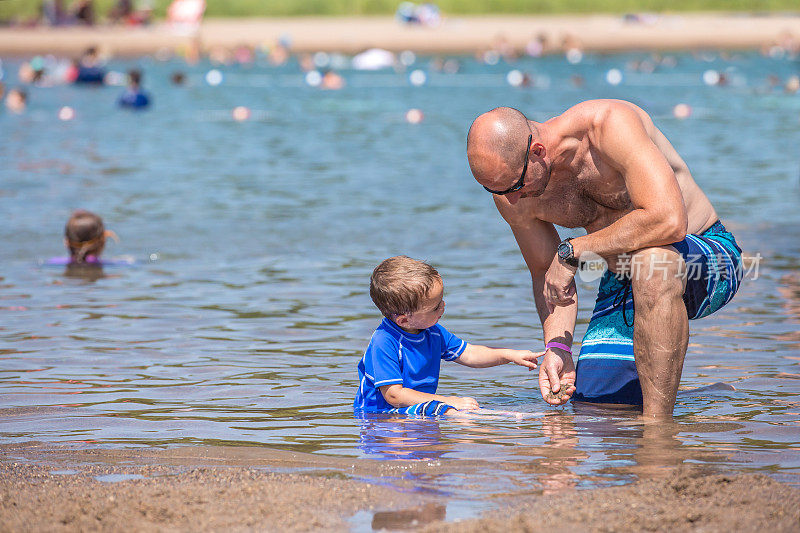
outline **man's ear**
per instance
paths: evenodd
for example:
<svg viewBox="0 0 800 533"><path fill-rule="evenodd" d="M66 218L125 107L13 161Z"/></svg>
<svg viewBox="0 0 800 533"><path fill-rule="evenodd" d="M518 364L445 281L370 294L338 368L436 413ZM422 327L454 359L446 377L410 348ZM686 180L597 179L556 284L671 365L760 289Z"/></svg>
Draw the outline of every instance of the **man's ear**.
<svg viewBox="0 0 800 533"><path fill-rule="evenodd" d="M546 155L546 149L543 144L536 142L538 143L534 143L531 147L531 150L537 157L542 158Z"/></svg>

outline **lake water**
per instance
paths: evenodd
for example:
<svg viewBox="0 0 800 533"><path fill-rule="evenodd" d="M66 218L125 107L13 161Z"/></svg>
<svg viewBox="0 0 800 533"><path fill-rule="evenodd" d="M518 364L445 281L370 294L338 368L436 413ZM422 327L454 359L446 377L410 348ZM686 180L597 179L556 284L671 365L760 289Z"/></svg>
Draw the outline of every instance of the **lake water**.
<svg viewBox="0 0 800 533"><path fill-rule="evenodd" d="M225 80L214 88L203 81L210 63L187 67L178 61L111 62L112 69L141 65L155 105L145 113L126 113L113 107L120 88L59 87L30 89L30 108L21 116L0 112L0 211L5 219L0 250L0 444L41 441L82 446L256 445L315 454L380 459L421 459L448 466L450 473L419 477L414 483L427 490L478 495L621 484L678 463L707 463L738 471L761 471L800 485L800 149L800 95L769 87L770 73L784 80L800 70L797 61L738 52L729 56L678 54L650 73L634 72L629 64L649 55L588 55L577 66L557 57L488 66L463 56L458 74L435 73L425 57L413 66L429 73L425 86L411 86L406 73L341 71L348 85L341 91L325 92L307 86L296 64L219 67ZM539 395L535 374L512 365L480 370L444 363L439 392L474 396L486 408L534 413L523 419L508 417L476 421L353 418L351 405L357 382L356 365L380 317L368 296L368 274L381 259L401 253L432 262L445 279L447 311L441 323L470 342L540 350L542 332L533 309L529 277L511 234L494 209L490 196L472 180L465 158L465 134L474 116L493 107L510 104L541 121L589 98L625 98L643 107L672 141L747 254L764 258L730 305L716 314L693 323L682 383L684 390L724 381L737 390L680 394L673 424L643 426L632 413L547 406ZM72 209L80 207L98 212L122 240L108 245L106 256L135 256L136 265L106 268L100 280L65 276L64 268L42 265L49 257L63 255L62 229ZM579 341L591 312L595 285L580 283ZM505 79L513 67L534 74L535 88L514 88ZM701 78L709 68L726 72L728 86L706 86ZM188 86L174 88L167 79L175 69L188 72ZM408 108L421 108L426 120L414 126L403 119ZM243 123L230 118L234 106L249 106L253 115ZM672 117L676 103L688 103L694 111L687 120ZM74 107L76 119L63 123L55 117L64 104ZM6 84L13 87L19 62L6 60ZM610 86L605 75L612 67L623 71L622 84ZM493 466L466 471L477 460Z"/></svg>

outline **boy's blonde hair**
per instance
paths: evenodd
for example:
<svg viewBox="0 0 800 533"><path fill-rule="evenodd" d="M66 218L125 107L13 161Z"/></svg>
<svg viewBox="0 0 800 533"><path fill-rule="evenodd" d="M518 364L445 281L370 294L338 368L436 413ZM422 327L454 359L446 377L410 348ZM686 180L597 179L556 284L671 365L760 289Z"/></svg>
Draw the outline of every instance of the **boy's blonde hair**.
<svg viewBox="0 0 800 533"><path fill-rule="evenodd" d="M402 255L386 259L375 268L370 279L370 296L382 314L388 318L398 315L412 313L418 309L422 301L442 279L436 269L424 262Z"/></svg>

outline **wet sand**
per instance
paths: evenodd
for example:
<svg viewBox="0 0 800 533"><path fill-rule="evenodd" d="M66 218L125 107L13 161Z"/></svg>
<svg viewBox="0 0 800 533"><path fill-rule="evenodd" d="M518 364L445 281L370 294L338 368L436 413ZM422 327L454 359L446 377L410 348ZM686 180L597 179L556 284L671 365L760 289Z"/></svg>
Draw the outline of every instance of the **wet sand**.
<svg viewBox="0 0 800 533"><path fill-rule="evenodd" d="M202 48L208 49L219 46L230 47L245 44L253 46L272 45L283 36L289 36L295 52L324 50L355 53L371 47L378 47L396 51L408 49L426 53L467 53L486 48L502 36L511 47L520 50L537 35L545 35L553 49L559 49L563 40L569 36L575 38L586 50L607 51L642 49L755 48L777 42L789 34L800 38L800 16L783 15L759 16L740 14L673 14L642 22L625 22L621 16L605 15L545 16L449 16L439 28L424 28L401 25L391 17L282 18L266 19L211 19L204 22L198 34ZM90 45L99 45L110 53L121 55L149 54L163 48L173 49L185 46L192 38L176 32L166 24L161 23L145 28L104 27L88 28L0 28L0 55L24 55L38 53L76 54Z"/></svg>
<svg viewBox="0 0 800 533"><path fill-rule="evenodd" d="M702 467L680 467L672 470L663 478L639 481L631 485L605 489L576 491L547 497L527 498L501 511L495 511L480 519L458 524L437 524L425 529L432 532L480 533L513 531L546 532L577 531L604 532L655 531L685 531L730 533L759 532L796 532L800 526L800 489L781 484L764 475L730 475L715 473Z"/></svg>
<svg viewBox="0 0 800 533"><path fill-rule="evenodd" d="M0 531L235 531L295 531L348 529L347 520L360 510L407 508L421 503L418 499L391 488L352 480L350 474L343 473L344 463L338 462L339 469L332 469L323 461L306 473L280 473L284 469L309 467L305 460L290 453L204 448L157 451L92 450L72 451L34 448L12 451L5 447L0 464Z"/></svg>
<svg viewBox="0 0 800 533"><path fill-rule="evenodd" d="M800 521L800 490L762 475L717 473L703 467L679 467L623 487L577 491L567 490L547 495L524 491L495 498L498 509L478 519L446 522L448 497L414 490L411 474L436 473L481 467L479 462L374 461L319 456L259 448L191 447L162 450L147 448L128 450L85 449L79 450L44 445L4 446L0 451L0 531L165 531L290 531L368 529L424 529L428 531L632 531L645 530L716 531L797 531Z"/></svg>

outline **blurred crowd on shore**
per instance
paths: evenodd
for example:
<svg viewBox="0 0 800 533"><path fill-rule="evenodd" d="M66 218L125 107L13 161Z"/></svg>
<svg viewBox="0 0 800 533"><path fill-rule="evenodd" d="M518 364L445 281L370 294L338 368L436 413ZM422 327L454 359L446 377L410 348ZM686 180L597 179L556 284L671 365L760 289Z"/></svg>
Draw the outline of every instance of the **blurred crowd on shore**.
<svg viewBox="0 0 800 533"><path fill-rule="evenodd" d="M69 3L65 0L42 0L37 15L32 17L11 19L7 23L13 26L27 27L44 26L56 27L73 26L92 26L100 24L135 26L149 25L153 20L153 13L154 7L153 0L116 0L104 17L101 17L95 7L94 0L73 0Z"/></svg>
<svg viewBox="0 0 800 533"><path fill-rule="evenodd" d="M29 17L15 17L2 22L6 25L29 28L40 26L58 27L77 26L87 27L104 24L111 25L138 26L146 26L153 22L154 0L115 0L110 9L102 15L96 8L94 0L41 0L37 14Z"/></svg>
<svg viewBox="0 0 800 533"><path fill-rule="evenodd" d="M343 89L347 83L345 70L376 71L389 69L408 76L408 84L415 86L424 85L432 73L456 74L461 71L466 56L434 56L428 59L424 68L420 68L415 52L408 50L398 53L373 47L351 57L339 53L322 51L311 53L293 51L291 35L285 35L273 42L259 47L242 44L232 47L214 46L205 49L197 36L186 39L184 45L177 50L164 49L154 54L157 61L180 58L186 69L177 66L169 79L174 86L186 84L186 70L206 59L211 67L202 78L211 86L222 84L224 67L261 65L270 67L295 66L308 86L326 90ZM50 87L60 85L100 85L125 87L115 102L120 108L147 109L153 100L141 85L145 73L137 67L123 73L109 68L110 55L90 46L77 58L69 59L50 54L35 56L21 63L17 72L18 86L6 90L3 69L0 60L0 98L5 97L5 108L15 113L22 113L29 104L30 87ZM546 88L547 76L539 76L531 62L516 64L520 59L559 55L569 65L577 65L584 61L585 52L579 35L565 34L556 40L543 33L533 34L524 47L513 46L503 33L496 35L487 47L475 51L473 57L478 64L508 66L505 79L510 86L525 88ZM674 67L677 62L675 54L652 53L647 57L628 61L624 68L612 68L606 73L605 80L609 85L619 85L628 73L649 74ZM785 31L775 41L764 44L760 51L764 57L794 61L800 60L800 39ZM770 74L762 83L764 90L782 89L787 93L800 93L800 73L793 75ZM708 69L701 79L707 85L725 86L732 83L730 71ZM118 0L112 12L118 21L132 14L131 0ZM92 20L84 9L91 8L91 0L77 0L72 4L74 21L79 16ZM237 108L233 112L234 120L245 120L251 116L249 110ZM584 86L587 82L576 70L569 82L576 87ZM686 105L678 104L674 115L684 118L692 112ZM45 0L46 9L61 9L62 0ZM412 108L411 115L410 123L422 120L421 111ZM203 0L176 0L172 4L197 3ZM58 116L63 120L72 118L73 114L68 111ZM701 60L708 54L697 50L693 55ZM732 53L721 51L718 56L723 59L730 58ZM204 3L193 13L202 13Z"/></svg>
<svg viewBox="0 0 800 533"><path fill-rule="evenodd" d="M145 25L153 22L154 0L116 0L104 19L100 19L93 0L72 0L69 4L64 0L41 0L38 15L34 17L11 20L12 25L31 26L41 25L54 26L67 26L74 25L91 26L104 22L112 24ZM399 2L395 15L398 21L404 24L436 28L442 23L442 13L435 3L427 2L419 4L407 1Z"/></svg>

